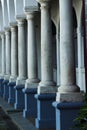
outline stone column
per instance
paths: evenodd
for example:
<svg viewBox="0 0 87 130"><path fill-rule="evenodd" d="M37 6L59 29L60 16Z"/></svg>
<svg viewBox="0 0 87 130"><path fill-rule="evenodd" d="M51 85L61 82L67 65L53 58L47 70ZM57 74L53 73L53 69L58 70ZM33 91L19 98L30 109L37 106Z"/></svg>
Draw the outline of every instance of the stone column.
<svg viewBox="0 0 87 130"><path fill-rule="evenodd" d="M9 79L11 72L11 38L10 29L8 27L6 30L5 28L5 32L6 42L6 74L5 78L8 79Z"/></svg>
<svg viewBox="0 0 87 130"><path fill-rule="evenodd" d="M1 56L0 65L0 77L1 79L2 71L2 39L0 35L0 58Z"/></svg>
<svg viewBox="0 0 87 130"><path fill-rule="evenodd" d="M8 87L9 85L9 94L8 103L14 103L15 101L15 91L14 86L16 85L16 81L18 72L18 38L17 33L18 35L17 30L17 26L16 25L12 25L11 28L11 76L10 77Z"/></svg>
<svg viewBox="0 0 87 130"><path fill-rule="evenodd" d="M17 37L18 39L17 32L17 26L11 26L11 73L10 82L16 81L17 76L18 72L18 41Z"/></svg>
<svg viewBox="0 0 87 130"><path fill-rule="evenodd" d="M1 34L2 44L2 77L3 79L6 71L5 64L6 59L5 58L5 34L3 33Z"/></svg>
<svg viewBox="0 0 87 130"><path fill-rule="evenodd" d="M36 48L37 50L36 46L36 42L35 31L34 16L34 12L30 13L32 12L29 13L28 11L27 15L28 27L28 80L26 82L25 86L26 88L29 87L31 88L37 86L36 82L37 84L39 82L38 78L37 69L37 53ZM33 84L32 86L30 85Z"/></svg>
<svg viewBox="0 0 87 130"><path fill-rule="evenodd" d="M77 31L77 35L78 49L78 83L81 89L83 87L82 84L82 79L83 81L82 76L82 68L84 68L84 66L82 64L82 58L85 58L81 56L83 56L82 51L83 47L82 49L82 36L81 32L82 34L81 26L78 26Z"/></svg>
<svg viewBox="0 0 87 130"><path fill-rule="evenodd" d="M34 97L34 96L37 92L37 88L39 80L38 78L37 69L37 52L36 41L35 26L34 20L35 13L31 11L32 12L25 12L27 17L28 25L28 79L26 80L24 94L25 92L25 108L23 112L24 117L28 117L33 116L31 117L36 117L37 111L37 102L35 98Z"/></svg>
<svg viewBox="0 0 87 130"><path fill-rule="evenodd" d="M5 40L6 44L6 76L5 74L3 85L4 83L4 89L3 98L7 100L8 100L9 94L9 89L8 84L11 73L11 38L10 29L9 28L5 28L5 32L6 42Z"/></svg>
<svg viewBox="0 0 87 130"><path fill-rule="evenodd" d="M35 95L35 97L37 100L37 107L38 105L37 111L38 115L37 113L36 123L36 127L40 129L40 128L45 129L45 128L48 129L54 129L55 127L55 111L52 106L52 102L55 101L56 95L56 87L54 82L53 81L53 53L52 48L53 50L52 45L52 26L51 19L50 0L38 0L39 4L40 2L41 8L41 82L39 83L38 90L38 94ZM47 112L48 114L45 113ZM44 108L46 109L43 109ZM48 125L49 124L51 125Z"/></svg>
<svg viewBox="0 0 87 130"><path fill-rule="evenodd" d="M75 54L74 49L75 51L74 43L73 32L74 34L73 30L73 26L72 11L72 1L70 0L65 0L67 1L61 0L60 1L60 30L60 79L61 84L59 88L58 87L58 91L57 100L60 101L75 101L73 100L78 101L81 99L81 94L79 93L80 89L76 84L76 79L75 62Z"/></svg>
<svg viewBox="0 0 87 130"><path fill-rule="evenodd" d="M56 130L68 130L72 127L72 123L74 125L73 119L74 120L78 114L79 110L83 104L81 103L82 99L82 94L80 93L80 89L76 84L76 80L75 63L75 55L74 38L73 36L74 32L73 27L72 4L72 0L59 0L60 14L60 81L60 88L59 86L57 95L56 99L56 102L53 103L53 105L56 109ZM67 120L65 115L68 115Z"/></svg>
<svg viewBox="0 0 87 130"><path fill-rule="evenodd" d="M16 94L14 107L16 108L14 109L23 109L24 107L24 92L23 94L22 90L25 86L25 81L27 78L27 53L26 40L26 36L25 23L25 19L21 18L17 18L18 28L18 76L16 81L16 85L15 88L16 92L15 92Z"/></svg>
<svg viewBox="0 0 87 130"><path fill-rule="evenodd" d="M2 45L2 73L0 79L0 84L1 92L1 96L3 96L4 88L3 84L4 78L6 71L6 57L5 53L6 55L5 49L6 51L5 44L5 33L3 32L1 33Z"/></svg>
<svg viewBox="0 0 87 130"><path fill-rule="evenodd" d="M20 19L22 18L18 19L17 18L18 26L18 77L16 83L16 85L24 85L25 83L25 82L27 75L27 55L26 57L27 51L26 43L25 34L25 19Z"/></svg>
<svg viewBox="0 0 87 130"><path fill-rule="evenodd" d="M59 37L60 33L59 35L59 30L57 29L56 39L57 43L56 48L57 46L57 86L61 85L60 84L60 41Z"/></svg>
<svg viewBox="0 0 87 130"><path fill-rule="evenodd" d="M53 60L52 47L52 34L51 21L50 6L50 0L45 1L37 0L40 2L41 6L41 81L39 85L38 92L39 93L52 92L52 93L56 91L55 87L54 87L55 85L53 81L53 62L52 64Z"/></svg>

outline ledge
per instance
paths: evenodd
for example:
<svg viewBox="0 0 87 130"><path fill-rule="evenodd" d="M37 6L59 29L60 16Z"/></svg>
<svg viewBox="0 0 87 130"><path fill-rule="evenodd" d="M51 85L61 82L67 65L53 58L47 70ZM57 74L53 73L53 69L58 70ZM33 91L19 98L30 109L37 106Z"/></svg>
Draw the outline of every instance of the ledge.
<svg viewBox="0 0 87 130"><path fill-rule="evenodd" d="M22 91L27 94L29 93L34 94L38 93L37 92L37 88L24 88Z"/></svg>
<svg viewBox="0 0 87 130"><path fill-rule="evenodd" d="M57 102L53 102L52 104L55 108L63 110L61 109L71 109L76 108L77 109L83 106L84 103L82 102L63 102L61 103Z"/></svg>
<svg viewBox="0 0 87 130"><path fill-rule="evenodd" d="M15 86L16 84L16 82L9 82L8 85L11 86Z"/></svg>
<svg viewBox="0 0 87 130"><path fill-rule="evenodd" d="M13 87L15 88L13 89L19 90L24 88L24 85L18 85Z"/></svg>
<svg viewBox="0 0 87 130"><path fill-rule="evenodd" d="M56 94L49 93L51 94L48 93L46 94L35 94L35 98L41 100L55 100L56 98Z"/></svg>
<svg viewBox="0 0 87 130"><path fill-rule="evenodd" d="M9 81L10 80L5 80L4 79L3 84L7 84Z"/></svg>

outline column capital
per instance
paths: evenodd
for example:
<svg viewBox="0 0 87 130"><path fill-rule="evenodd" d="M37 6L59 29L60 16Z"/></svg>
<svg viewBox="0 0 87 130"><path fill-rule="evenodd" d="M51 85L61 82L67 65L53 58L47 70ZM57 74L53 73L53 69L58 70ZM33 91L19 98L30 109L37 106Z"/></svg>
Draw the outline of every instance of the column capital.
<svg viewBox="0 0 87 130"><path fill-rule="evenodd" d="M17 18L18 26L23 26L26 20L26 19L19 17L21 18Z"/></svg>
<svg viewBox="0 0 87 130"><path fill-rule="evenodd" d="M18 24L18 26L22 26L26 20L26 16L24 15L17 15L16 18L16 20Z"/></svg>
<svg viewBox="0 0 87 130"><path fill-rule="evenodd" d="M35 0L41 4L50 2L52 0Z"/></svg>
<svg viewBox="0 0 87 130"><path fill-rule="evenodd" d="M13 32L17 30L17 26L15 25L16 26L11 26L11 32Z"/></svg>
<svg viewBox="0 0 87 130"><path fill-rule="evenodd" d="M49 8L51 0L37 0L40 4L41 5L41 9L49 7L47 8Z"/></svg>
<svg viewBox="0 0 87 130"><path fill-rule="evenodd" d="M35 19L34 18L35 12L33 11L31 12L25 12L27 20Z"/></svg>

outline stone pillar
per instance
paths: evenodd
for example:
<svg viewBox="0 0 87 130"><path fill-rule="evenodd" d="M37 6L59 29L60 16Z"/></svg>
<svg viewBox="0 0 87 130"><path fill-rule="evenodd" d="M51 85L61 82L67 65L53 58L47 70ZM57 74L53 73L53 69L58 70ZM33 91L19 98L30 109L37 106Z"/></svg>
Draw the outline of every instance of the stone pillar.
<svg viewBox="0 0 87 130"><path fill-rule="evenodd" d="M8 27L5 31L6 41L6 74L5 79L7 79L8 80L10 76L11 72L11 38L10 29Z"/></svg>
<svg viewBox="0 0 87 130"><path fill-rule="evenodd" d="M61 75L60 76L61 84L59 88L58 89L58 100L63 100L63 98L68 101L69 100L79 100L80 96L81 96L79 92L80 90L78 86L76 84L76 79L75 62L75 51L74 53L75 49L74 45L73 30L73 24L72 20L73 22L72 15L72 1L68 0L65 3L64 0L61 0L60 3L60 71ZM66 95L69 94L69 98L65 97L65 95ZM72 95L75 94L74 96ZM67 20L68 19L70 20Z"/></svg>
<svg viewBox="0 0 87 130"><path fill-rule="evenodd" d="M37 52L36 48L37 50L36 45L36 40L35 31L34 16L34 12L30 13L32 12L25 14L27 15L28 27L28 81L27 79L25 87L27 88L28 87L32 87L27 84L29 83L30 84L34 83L38 83L39 79L38 81L37 74L38 76L37 71Z"/></svg>
<svg viewBox="0 0 87 130"><path fill-rule="evenodd" d="M2 77L3 79L6 71L5 64L6 59L5 58L5 34L3 33L1 34L2 44Z"/></svg>
<svg viewBox="0 0 87 130"><path fill-rule="evenodd" d="M83 78L82 77L82 71L84 67L82 62L82 58L84 58L83 54L81 53L83 52L82 49L83 49L82 44L83 44L82 39L82 31L81 26L78 26L77 31L77 35L78 49L78 83L81 89L82 87L83 89L82 82Z"/></svg>
<svg viewBox="0 0 87 130"><path fill-rule="evenodd" d="M5 28L5 34L6 42L5 40L6 44L6 74L4 78L4 91L3 98L7 100L8 100L9 94L9 88L7 84L8 84L11 72L11 38L10 29L9 28Z"/></svg>
<svg viewBox="0 0 87 130"><path fill-rule="evenodd" d="M39 80L38 78L37 69L37 55L36 40L35 29L34 16L35 16L34 12L26 12L27 19L28 25L28 79L26 80L24 94L25 92L25 108L23 114L24 117L29 117L31 116L36 117L37 111L37 106L36 102L37 103L34 97L34 94L38 93L37 92L37 88Z"/></svg>
<svg viewBox="0 0 87 130"><path fill-rule="evenodd" d="M45 129L51 128L49 129L55 128L55 112L52 106L52 102L55 101L56 89L55 83L53 81L53 56L52 51L53 53L52 48L52 30L51 17L51 13L50 0L36 0L40 3L41 7L41 82L39 83L38 90L38 94L34 96L37 100L37 105L38 107L37 112L38 114L36 120L36 127L39 128L47 128ZM44 113L47 112L48 114ZM48 125L49 124L51 125Z"/></svg>
<svg viewBox="0 0 87 130"><path fill-rule="evenodd" d="M18 79L17 77L16 85L24 85L25 83L25 81L27 77L27 55L26 57L27 53L26 41L25 34L25 19L17 19L18 25Z"/></svg>
<svg viewBox="0 0 87 130"><path fill-rule="evenodd" d="M59 35L59 30L57 29L56 39L57 43L56 48L57 46L57 86L61 85L60 84L60 41L59 37L60 33Z"/></svg>
<svg viewBox="0 0 87 130"><path fill-rule="evenodd" d="M15 85L16 93L16 97L15 106L14 104L15 109L23 109L24 107L24 95L22 91L23 87L24 88L26 77L27 79L27 53L26 40L26 36L25 23L25 19L19 18L17 19L18 25L18 77L16 81L16 87Z"/></svg>
<svg viewBox="0 0 87 130"><path fill-rule="evenodd" d="M0 78L2 74L2 39L0 35L0 58L1 56L0 65Z"/></svg>
<svg viewBox="0 0 87 130"><path fill-rule="evenodd" d="M4 58L6 58L5 51L5 36L4 32L1 33L2 45L2 74L0 80L1 94L2 97L3 95L4 89L3 82L6 71L6 65L5 67L6 63L6 59Z"/></svg>
<svg viewBox="0 0 87 130"><path fill-rule="evenodd" d="M78 113L80 108L82 105L81 100L82 102L82 94L80 93L80 89L76 84L76 80L75 63L75 54L74 49L75 51L74 45L73 28L72 5L72 1L70 0L59 0L60 14L60 75L60 83L61 83L59 88L58 89L57 97L56 98L56 102L53 103L53 105L56 109L56 130L67 130L71 128L74 124L73 120L75 119ZM66 115L68 115L67 120L66 119Z"/></svg>
<svg viewBox="0 0 87 130"><path fill-rule="evenodd" d="M17 26L11 26L11 73L10 82L16 81L16 80L18 73L18 41L17 37L18 39L17 32Z"/></svg>
<svg viewBox="0 0 87 130"><path fill-rule="evenodd" d="M18 72L18 41L17 37L18 39L17 32L17 26L11 26L11 75L9 81L9 96L8 103L14 103L15 99L15 92L14 87L16 84L16 80Z"/></svg>
<svg viewBox="0 0 87 130"><path fill-rule="evenodd" d="M38 94L43 93L49 92L49 93L53 92L52 93L56 91L55 87L54 87L55 85L53 81L53 62L52 64L53 60L52 47L52 34L51 19L50 8L50 4L49 0L48 0L44 2L43 0L43 2L39 0L38 1L40 2L41 6L41 81L38 88Z"/></svg>

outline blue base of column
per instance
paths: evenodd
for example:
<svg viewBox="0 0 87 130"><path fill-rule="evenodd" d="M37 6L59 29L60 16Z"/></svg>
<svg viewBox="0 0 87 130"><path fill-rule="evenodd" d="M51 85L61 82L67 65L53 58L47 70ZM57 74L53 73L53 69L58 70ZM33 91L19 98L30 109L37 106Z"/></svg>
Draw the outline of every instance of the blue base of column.
<svg viewBox="0 0 87 130"><path fill-rule="evenodd" d="M56 109L56 130L69 130L69 129L73 127L71 126L75 126L75 122L73 120L77 117L79 110L83 104L82 102L74 102L62 103L54 102L53 105ZM74 130L80 130L78 128L74 128Z"/></svg>
<svg viewBox="0 0 87 130"><path fill-rule="evenodd" d="M0 79L0 95L3 96L4 88L3 83L4 79Z"/></svg>
<svg viewBox="0 0 87 130"><path fill-rule="evenodd" d="M24 92L23 94L22 90L24 87L24 85L19 85L14 87L15 89L15 101L14 108L17 109L23 110L24 108Z"/></svg>
<svg viewBox="0 0 87 130"><path fill-rule="evenodd" d="M37 102L35 98L34 97L34 96L37 92L37 88L26 88L28 89L24 89L23 91L25 94L25 107L23 111L23 117L27 118L32 117L36 117L37 113Z"/></svg>
<svg viewBox="0 0 87 130"><path fill-rule="evenodd" d="M9 80L4 80L3 83L4 90L3 94L3 98L6 100L8 100L9 94L9 85L8 87Z"/></svg>
<svg viewBox="0 0 87 130"><path fill-rule="evenodd" d="M8 103L12 104L15 103L15 91L14 87L16 84L16 82L10 82L9 84L8 82L9 90L9 94Z"/></svg>
<svg viewBox="0 0 87 130"><path fill-rule="evenodd" d="M40 128L53 129L56 127L55 114L56 116L55 112L54 108L53 110L52 102L55 101L56 97L56 94L39 94L41 95L36 94L35 97L37 100L37 114L36 123L36 127L40 129Z"/></svg>

